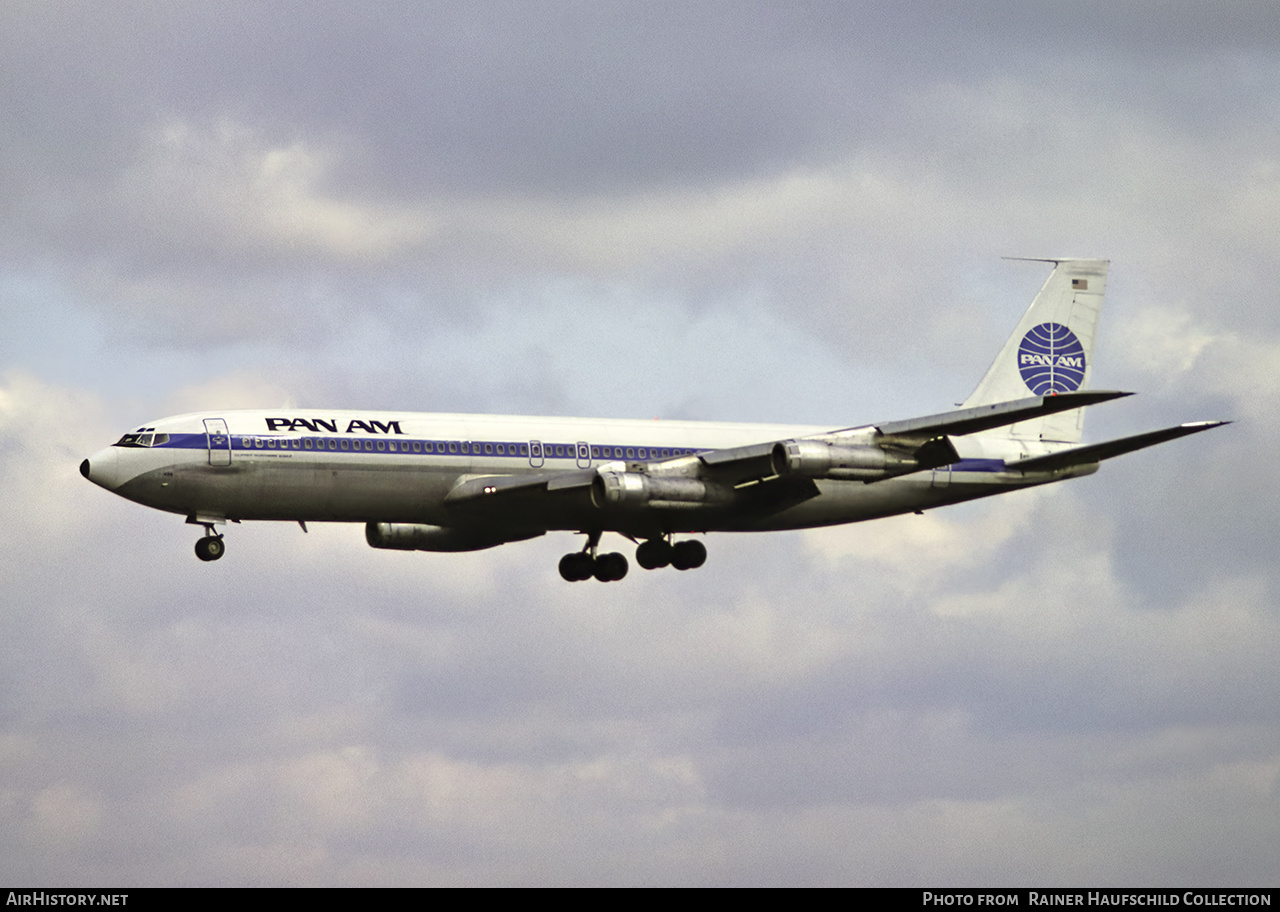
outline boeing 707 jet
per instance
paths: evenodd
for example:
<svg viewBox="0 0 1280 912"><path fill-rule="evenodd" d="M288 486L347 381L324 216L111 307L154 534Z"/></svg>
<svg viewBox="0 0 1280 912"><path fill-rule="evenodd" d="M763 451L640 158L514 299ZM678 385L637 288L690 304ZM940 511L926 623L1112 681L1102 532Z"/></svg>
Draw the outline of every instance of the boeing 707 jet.
<svg viewBox="0 0 1280 912"><path fill-rule="evenodd" d="M841 428L718 423L288 409L205 412L147 422L82 462L80 470L87 479L131 501L180 515L205 529L194 550L202 561L215 561L225 554L224 524L256 520L364 523L367 543L375 548L445 552L479 550L563 530L586 535L585 546L559 560L564 580L619 581L629 570L626 556L599 550L603 533L617 533L637 543L635 560L643 569L700 567L708 554L697 534L801 529L848 523L914 512L1094 473L1105 459L1225 424L1222 420L1195 422L1095 444L1081 445L1085 407L1131 394L1087 388L1109 262L1097 259L1056 259L1053 271L972 395L956 410L918 418Z"/></svg>

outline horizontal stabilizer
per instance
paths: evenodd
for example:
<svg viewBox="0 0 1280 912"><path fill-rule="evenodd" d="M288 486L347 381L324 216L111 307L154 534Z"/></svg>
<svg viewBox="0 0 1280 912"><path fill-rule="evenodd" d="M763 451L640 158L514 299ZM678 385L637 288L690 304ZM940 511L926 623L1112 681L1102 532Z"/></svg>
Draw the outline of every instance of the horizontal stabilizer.
<svg viewBox="0 0 1280 912"><path fill-rule="evenodd" d="M1098 462L1157 444L1224 425L1230 421L1204 421L1190 423L1097 444L1073 448L1042 456L1006 463L1006 469L1013 471L1050 471Z"/></svg>
<svg viewBox="0 0 1280 912"><path fill-rule="evenodd" d="M1133 393L1117 391L1077 391L1033 397L979 406L902 421L889 422L875 426L883 437L922 441L943 435L961 436L1128 396Z"/></svg>

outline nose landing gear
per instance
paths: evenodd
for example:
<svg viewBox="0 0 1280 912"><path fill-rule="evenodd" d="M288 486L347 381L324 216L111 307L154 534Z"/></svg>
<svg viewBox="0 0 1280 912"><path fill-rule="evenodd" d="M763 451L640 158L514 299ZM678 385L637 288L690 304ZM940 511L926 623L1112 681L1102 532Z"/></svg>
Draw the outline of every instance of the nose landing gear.
<svg viewBox="0 0 1280 912"><path fill-rule="evenodd" d="M224 555L226 547L223 535L215 532L213 523L199 522L189 519L189 523L202 525L205 530L205 536L197 541L194 548L196 556L202 561L208 562L218 560Z"/></svg>
<svg viewBox="0 0 1280 912"><path fill-rule="evenodd" d="M220 559L225 552L225 544L221 535L216 535L199 539L195 545L195 552L197 557L203 561L214 561Z"/></svg>

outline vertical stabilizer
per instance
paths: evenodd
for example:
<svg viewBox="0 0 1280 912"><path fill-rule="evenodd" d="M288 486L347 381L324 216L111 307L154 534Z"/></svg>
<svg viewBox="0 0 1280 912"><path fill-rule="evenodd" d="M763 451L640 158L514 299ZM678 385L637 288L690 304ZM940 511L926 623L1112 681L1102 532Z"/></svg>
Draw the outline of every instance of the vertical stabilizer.
<svg viewBox="0 0 1280 912"><path fill-rule="evenodd" d="M1098 259L1047 259L1056 266L972 395L963 404L966 408L1035 396L1040 396L1085 389L1089 385L1096 332L1104 295L1109 261ZM1076 409L983 433L1028 441L1078 443L1082 436L1084 409Z"/></svg>

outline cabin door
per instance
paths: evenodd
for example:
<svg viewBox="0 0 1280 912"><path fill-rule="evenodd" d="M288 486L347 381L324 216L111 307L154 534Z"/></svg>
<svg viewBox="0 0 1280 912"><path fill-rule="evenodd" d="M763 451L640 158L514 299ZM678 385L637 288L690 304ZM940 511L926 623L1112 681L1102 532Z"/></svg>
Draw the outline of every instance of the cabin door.
<svg viewBox="0 0 1280 912"><path fill-rule="evenodd" d="M231 441L225 421L219 418L203 420L206 432L208 451L208 463L212 466L231 466Z"/></svg>

